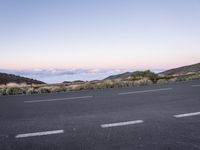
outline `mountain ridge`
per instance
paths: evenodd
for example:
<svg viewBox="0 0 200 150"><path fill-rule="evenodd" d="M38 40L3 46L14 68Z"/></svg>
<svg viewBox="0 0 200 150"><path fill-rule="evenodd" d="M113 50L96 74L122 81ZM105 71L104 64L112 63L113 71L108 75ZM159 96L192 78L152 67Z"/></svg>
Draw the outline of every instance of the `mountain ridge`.
<svg viewBox="0 0 200 150"><path fill-rule="evenodd" d="M33 79L28 78L15 75L14 74L0 73L0 84L15 83L19 83L34 84L44 84L44 82Z"/></svg>
<svg viewBox="0 0 200 150"><path fill-rule="evenodd" d="M176 75L185 75L191 73L196 73L200 72L200 63L195 63L197 64L188 65L175 68L164 71L160 73L157 73L157 75L171 76ZM109 76L104 79L104 80L108 80L121 79L128 78L133 75L138 73L139 72L146 72L144 71L136 71L132 72L127 72L119 74ZM148 71L150 70L145 70Z"/></svg>
<svg viewBox="0 0 200 150"><path fill-rule="evenodd" d="M164 71L158 74L163 75L180 75L184 74L193 73L200 72L200 63L195 63L197 64L188 65L184 66L171 69Z"/></svg>

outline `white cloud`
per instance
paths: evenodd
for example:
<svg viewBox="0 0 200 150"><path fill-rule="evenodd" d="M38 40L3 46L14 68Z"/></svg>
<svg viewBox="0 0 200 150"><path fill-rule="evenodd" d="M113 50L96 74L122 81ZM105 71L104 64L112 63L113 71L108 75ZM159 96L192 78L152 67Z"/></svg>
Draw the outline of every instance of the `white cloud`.
<svg viewBox="0 0 200 150"><path fill-rule="evenodd" d="M60 83L65 81L84 80L84 81L97 80L103 79L111 75L112 75L125 72L127 71L131 71L133 70L115 69L35 69L33 70L0 70L0 72L8 73L17 75L21 76L35 79L48 83Z"/></svg>
<svg viewBox="0 0 200 150"><path fill-rule="evenodd" d="M133 71L135 70L127 69L35 69L33 70L0 70L0 72L8 73L17 75L21 76L35 79L48 83L61 83L65 81L84 80L84 81L99 80L103 79L111 75L113 75L126 72L129 71ZM158 72L157 70L156 72Z"/></svg>

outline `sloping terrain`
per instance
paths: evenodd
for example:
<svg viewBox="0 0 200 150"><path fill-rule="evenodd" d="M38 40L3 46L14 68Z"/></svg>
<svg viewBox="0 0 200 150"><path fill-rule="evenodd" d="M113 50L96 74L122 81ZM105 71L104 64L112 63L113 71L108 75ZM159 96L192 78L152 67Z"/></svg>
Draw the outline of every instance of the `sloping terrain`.
<svg viewBox="0 0 200 150"><path fill-rule="evenodd" d="M159 73L159 75L163 75L167 76L172 75L184 75L189 74L200 73L200 63L198 63L196 64L190 65L176 68L172 69ZM104 79L107 80L122 79L123 79L133 76L142 76L140 75L144 76L144 72L146 75L146 73L148 74L152 72L148 72L148 70L143 72L141 71L129 72L121 73L123 74L112 75Z"/></svg>
<svg viewBox="0 0 200 150"><path fill-rule="evenodd" d="M37 84L43 84L45 83L37 80L36 80L28 78L17 76L12 74L0 73L0 84L5 84L13 82L15 83L19 83L34 84L32 83Z"/></svg>
<svg viewBox="0 0 200 150"><path fill-rule="evenodd" d="M175 75L175 74L179 75L191 73L196 73L200 71L200 63L195 64L191 65L190 65L177 68L168 70L161 73L159 74L168 75Z"/></svg>
<svg viewBox="0 0 200 150"><path fill-rule="evenodd" d="M104 79L105 80L110 80L117 79L122 78L120 79L127 78L130 76L131 76L131 72L125 72L125 73L114 75L112 75Z"/></svg>
<svg viewBox="0 0 200 150"><path fill-rule="evenodd" d="M145 71L140 71L128 72L116 75L113 75L106 78L103 80L112 80L119 79L123 80L128 79L140 79L146 77L150 78L158 76L155 74L156 73L149 71L151 70L147 70Z"/></svg>

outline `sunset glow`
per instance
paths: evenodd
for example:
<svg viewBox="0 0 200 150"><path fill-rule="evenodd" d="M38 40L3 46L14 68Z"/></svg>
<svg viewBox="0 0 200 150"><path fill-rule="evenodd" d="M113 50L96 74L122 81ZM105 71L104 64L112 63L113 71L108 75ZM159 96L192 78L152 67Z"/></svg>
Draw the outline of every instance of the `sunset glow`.
<svg viewBox="0 0 200 150"><path fill-rule="evenodd" d="M200 47L199 43L200 35L200 2L195 0L189 1L140 1L120 1L116 0L102 1L59 1L11 1L5 1L0 4L0 16L1 20L0 29L0 53L0 69L18 69L51 68L82 68L86 69L90 68L105 69L103 68L144 69L166 69L196 63L200 61Z"/></svg>

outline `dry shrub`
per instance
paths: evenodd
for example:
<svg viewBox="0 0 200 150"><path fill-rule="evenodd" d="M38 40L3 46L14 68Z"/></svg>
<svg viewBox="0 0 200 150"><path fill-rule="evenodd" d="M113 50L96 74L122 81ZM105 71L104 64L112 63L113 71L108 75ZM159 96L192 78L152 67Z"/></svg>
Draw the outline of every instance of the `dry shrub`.
<svg viewBox="0 0 200 150"><path fill-rule="evenodd" d="M113 87L116 88L126 87L128 82L129 81L116 81L113 83Z"/></svg>
<svg viewBox="0 0 200 150"><path fill-rule="evenodd" d="M26 94L26 89L15 87L8 87L10 88L6 88L6 95L15 95Z"/></svg>
<svg viewBox="0 0 200 150"><path fill-rule="evenodd" d="M168 80L166 79L159 79L157 82L157 84L164 84L168 83Z"/></svg>
<svg viewBox="0 0 200 150"><path fill-rule="evenodd" d="M47 84L37 84L33 83L32 82L31 87L36 88L38 88L47 86Z"/></svg>
<svg viewBox="0 0 200 150"><path fill-rule="evenodd" d="M6 85L2 84L0 85L0 89L2 89L6 88Z"/></svg>
<svg viewBox="0 0 200 150"><path fill-rule="evenodd" d="M94 89L95 89L95 84L87 83L84 84L83 85L82 83L81 88L83 88L83 90Z"/></svg>
<svg viewBox="0 0 200 150"><path fill-rule="evenodd" d="M154 83L150 80L146 78L142 78L144 79L139 79L141 80L134 81L134 85L137 86L139 86L150 85Z"/></svg>
<svg viewBox="0 0 200 150"><path fill-rule="evenodd" d="M26 91L27 96L28 95L36 93L37 92L33 89L35 88L30 87L32 88L28 88Z"/></svg>
<svg viewBox="0 0 200 150"><path fill-rule="evenodd" d="M34 90L34 92L41 94L42 93L51 93L51 91L49 87L41 87L39 88Z"/></svg>
<svg viewBox="0 0 200 150"><path fill-rule="evenodd" d="M54 93L57 92L63 92L67 90L65 87L61 86L57 86L55 87L51 87L50 91Z"/></svg>
<svg viewBox="0 0 200 150"><path fill-rule="evenodd" d="M30 86L26 84L28 83L21 83L17 85L19 86L17 87L23 87L24 88Z"/></svg>
<svg viewBox="0 0 200 150"><path fill-rule="evenodd" d="M175 77L176 78L172 78L168 80L170 83L173 83L178 81L179 80Z"/></svg>
<svg viewBox="0 0 200 150"><path fill-rule="evenodd" d="M3 89L4 88L0 89L0 96L6 95L6 89L5 88Z"/></svg>
<svg viewBox="0 0 200 150"><path fill-rule="evenodd" d="M72 91L79 91L84 89L82 85L78 85L74 87L69 87L69 90Z"/></svg>
<svg viewBox="0 0 200 150"><path fill-rule="evenodd" d="M200 79L200 74L194 74L196 75L192 75L186 78L187 82L189 80L196 80Z"/></svg>
<svg viewBox="0 0 200 150"><path fill-rule="evenodd" d="M125 85L129 87L130 86L134 86L134 81L129 81L125 82L127 84Z"/></svg>
<svg viewBox="0 0 200 150"><path fill-rule="evenodd" d="M8 84L7 82L6 87L9 88L19 87L19 84L11 82L9 83Z"/></svg>
<svg viewBox="0 0 200 150"><path fill-rule="evenodd" d="M7 88L16 88L14 87L19 88L26 88L30 86L30 85L25 84L27 83L17 83L11 82L9 83L8 83L4 86Z"/></svg>
<svg viewBox="0 0 200 150"><path fill-rule="evenodd" d="M80 86L81 85L72 85L65 87L68 88L66 89L70 91L74 90Z"/></svg>
<svg viewBox="0 0 200 150"><path fill-rule="evenodd" d="M110 80L106 80L103 82L103 86L105 86L105 88L113 88L114 86L114 82Z"/></svg>

